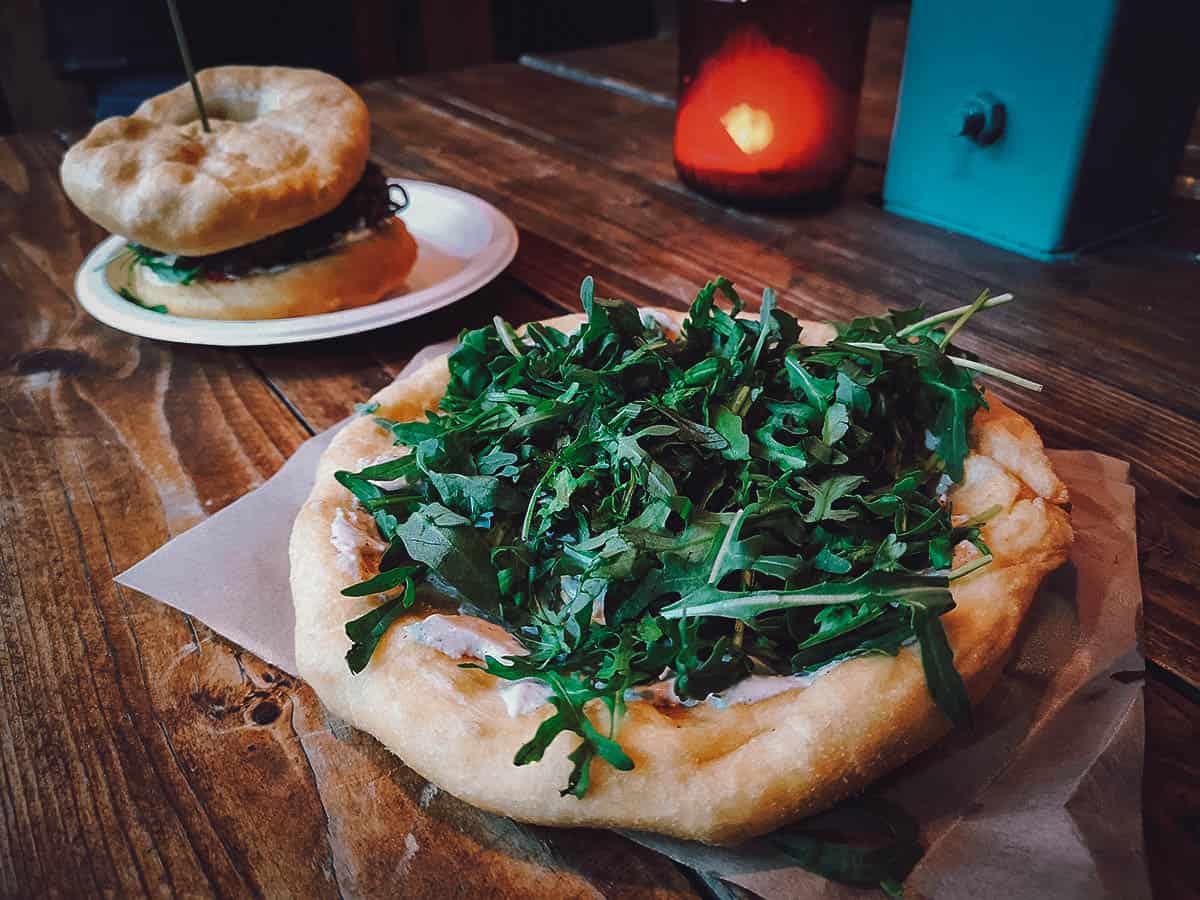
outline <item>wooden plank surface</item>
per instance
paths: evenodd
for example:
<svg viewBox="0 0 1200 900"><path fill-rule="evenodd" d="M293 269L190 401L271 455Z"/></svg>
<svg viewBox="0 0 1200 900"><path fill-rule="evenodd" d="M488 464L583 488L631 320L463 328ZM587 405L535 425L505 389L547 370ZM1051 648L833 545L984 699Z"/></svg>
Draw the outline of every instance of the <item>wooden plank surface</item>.
<svg viewBox="0 0 1200 900"><path fill-rule="evenodd" d="M371 740L327 720L312 692L170 609L113 584L111 575L267 478L308 434L334 422L392 377L418 347L500 314L517 322L575 308L578 281L592 271L604 292L679 307L718 270L737 278L750 294L771 283L793 310L830 318L922 301L940 309L987 286L1016 291L1023 303L980 319L970 349L1048 383L1045 396L1009 395L1057 446L1093 447L1133 459L1137 481L1148 653L1146 817L1155 886L1163 897L1185 896L1195 886L1190 860L1200 847L1195 686L1200 683L1200 459L1200 364L1191 349L1200 339L1200 308L1194 303L1196 220L1185 213L1149 240L1063 267L1034 263L954 235L887 216L873 202L879 171L861 166L843 206L822 217L750 216L689 195L674 179L670 158L671 110L654 101L515 65L365 86L375 123L374 152L390 174L427 178L471 190L499 204L521 227L521 248L509 273L469 300L412 324L313 345L232 351L142 342L94 323L70 299L73 270L102 234L69 206L56 183L62 143L38 136L0 142L0 499L0 708L8 724L0 735L0 893L249 894L444 896L451 876L461 896L694 896L703 882L610 833L530 829L468 808L424 783ZM630 79L662 68L662 59L633 47L593 61L597 76Z"/></svg>

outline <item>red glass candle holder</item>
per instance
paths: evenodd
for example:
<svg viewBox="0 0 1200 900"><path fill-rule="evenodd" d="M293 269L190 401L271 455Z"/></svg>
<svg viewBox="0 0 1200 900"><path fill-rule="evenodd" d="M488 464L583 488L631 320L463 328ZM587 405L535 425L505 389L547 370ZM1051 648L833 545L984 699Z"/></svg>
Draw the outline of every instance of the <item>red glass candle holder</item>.
<svg viewBox="0 0 1200 900"><path fill-rule="evenodd" d="M679 100L675 122L674 161L680 180L701 192L738 205L821 206L836 200L851 168L870 14L869 2L831 0L685 0L681 5L679 44Z"/></svg>

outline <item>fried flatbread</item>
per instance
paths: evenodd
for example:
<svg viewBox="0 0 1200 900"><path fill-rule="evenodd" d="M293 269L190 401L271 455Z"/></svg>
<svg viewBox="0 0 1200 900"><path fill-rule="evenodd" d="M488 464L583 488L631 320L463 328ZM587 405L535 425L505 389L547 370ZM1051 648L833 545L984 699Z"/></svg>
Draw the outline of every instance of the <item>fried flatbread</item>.
<svg viewBox="0 0 1200 900"><path fill-rule="evenodd" d="M332 476L337 469L354 469L401 452L370 418L359 418L343 428L322 457L312 493L296 521L291 541L291 581L296 613L296 654L300 671L332 712L379 739L419 774L470 804L520 820L548 825L633 828L713 843L735 843L823 809L850 795L930 746L951 728L929 694L916 646L904 647L897 657L869 656L842 662L802 686L753 702L719 707L705 702L690 707L631 701L617 736L636 767L627 773L596 764L585 797L561 796L576 738L560 734L539 763L515 767L512 756L553 709L547 704L510 716L502 695L505 683L413 638L405 628L437 610L414 608L388 631L364 672L354 676L347 670L345 623L376 606L376 599L341 597L340 589L378 570L378 547L370 520ZM982 531L995 561L952 585L957 607L942 618L960 672L975 703L989 690L1010 655L1019 626L1043 577L1065 561L1072 539L1065 488L1052 469L1036 431L1026 420L989 394L988 409L976 413L963 481L952 491L954 514L969 517L999 506ZM403 422L436 408L448 382L447 357L441 356L374 395L381 416ZM543 323L570 332L582 319L570 315ZM597 701L588 712L603 731L608 714ZM972 552L963 547L957 565ZM678 313L658 311L678 322Z"/></svg>

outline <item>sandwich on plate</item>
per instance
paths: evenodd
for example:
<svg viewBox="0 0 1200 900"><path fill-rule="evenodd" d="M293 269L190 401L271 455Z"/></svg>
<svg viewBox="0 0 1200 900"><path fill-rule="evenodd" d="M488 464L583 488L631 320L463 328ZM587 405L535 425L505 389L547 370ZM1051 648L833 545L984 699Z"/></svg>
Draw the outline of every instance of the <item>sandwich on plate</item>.
<svg viewBox="0 0 1200 900"><path fill-rule="evenodd" d="M373 303L402 286L416 259L417 245L397 214L407 201L368 158L370 133L368 109L356 92L335 77L313 70L229 65L197 73L212 131L204 131L188 84L143 102L131 116L105 119L66 153L60 171L66 194L91 220L129 240L125 251L109 263L108 281L129 300L173 315L218 319L267 319L323 313Z"/></svg>

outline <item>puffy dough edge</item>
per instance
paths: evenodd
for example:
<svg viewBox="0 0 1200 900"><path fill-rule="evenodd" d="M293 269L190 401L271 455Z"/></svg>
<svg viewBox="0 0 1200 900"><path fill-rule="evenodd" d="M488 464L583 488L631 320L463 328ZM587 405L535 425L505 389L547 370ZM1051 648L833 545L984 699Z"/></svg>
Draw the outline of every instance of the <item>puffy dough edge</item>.
<svg viewBox="0 0 1200 900"><path fill-rule="evenodd" d="M361 177L368 158L371 122L365 102L350 86L333 76L317 70L281 67L227 66L203 69L196 75L210 112L211 134L202 131L188 83L144 101L132 115L106 118L66 152L59 170L65 192L82 212L105 229L161 251L186 255L206 255L245 245L314 220L339 205Z"/></svg>
<svg viewBox="0 0 1200 900"><path fill-rule="evenodd" d="M366 305L378 301L389 292L402 286L417 258L417 244L399 217L376 229L373 235L348 245L334 253L275 272L267 272L233 280L198 280L187 285L167 283L123 256L110 265L109 281L118 286L128 285L134 295L146 305L164 305L169 314L193 318L236 320L272 319L317 314Z"/></svg>
<svg viewBox="0 0 1200 900"><path fill-rule="evenodd" d="M371 601L343 599L329 536L331 519L349 501L331 473L389 451L390 441L371 421L362 418L347 425L323 455L312 494L297 519L291 542L292 588L297 613L296 650L300 672L332 712L379 739L419 774L472 805L524 821L547 825L633 828L720 844L736 843L829 807L926 749L951 728L928 695L918 655L909 647L895 657L860 658L831 669L813 684L756 703L720 709L707 705L664 710L643 702L630 703L619 737L637 767L620 773L599 762L592 767L592 785L583 799L558 795L568 775L573 739L560 735L540 763L516 768L511 757L550 712L548 707L510 719L498 695L494 679L405 638L399 626L390 630L364 673L354 677L345 669L345 621L370 609ZM1054 477L1048 494L1036 491L1007 466L974 466L964 480L1004 477L1016 483L1007 507L984 529L998 562L954 585L957 607L943 620L971 698L977 703L991 687L1009 657L1022 620L1043 577L1066 560L1072 537L1062 484ZM440 357L374 395L384 416L410 419L435 406L447 383L446 357ZM973 446L985 445L994 427L1022 436L1020 446L1037 470L1052 473L1036 434L1024 419L992 397L988 414L974 431ZM973 503L990 503L997 492L983 489ZM570 328L579 317L564 317L547 324ZM602 707L588 712L603 726ZM416 611L399 625L424 617ZM969 503L963 514L983 512Z"/></svg>

